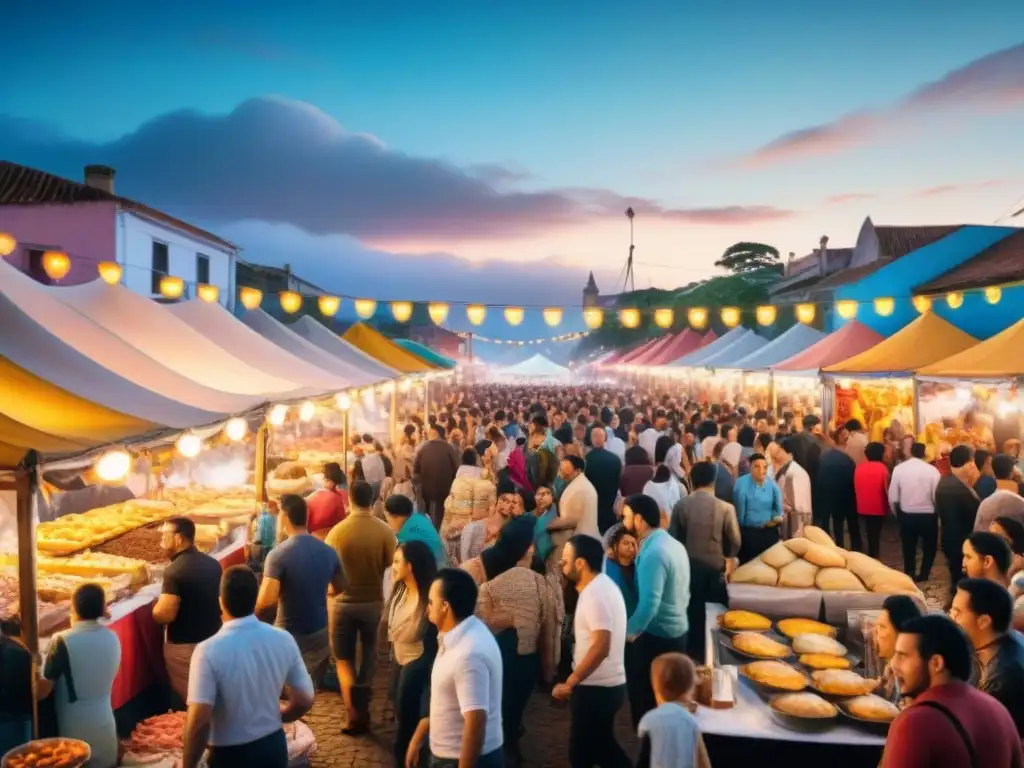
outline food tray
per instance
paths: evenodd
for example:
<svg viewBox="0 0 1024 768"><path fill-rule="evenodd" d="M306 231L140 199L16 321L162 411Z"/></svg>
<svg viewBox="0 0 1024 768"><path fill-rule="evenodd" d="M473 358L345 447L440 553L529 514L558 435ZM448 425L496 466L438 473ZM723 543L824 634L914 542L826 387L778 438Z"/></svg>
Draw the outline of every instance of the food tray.
<svg viewBox="0 0 1024 768"><path fill-rule="evenodd" d="M782 657L772 656L762 656L739 650L733 644L731 636L723 635L720 639L721 644L731 652L740 657L757 661L788 661L794 658L795 656L790 647L788 654Z"/></svg>
<svg viewBox="0 0 1024 768"><path fill-rule="evenodd" d="M887 721L871 720L859 717L852 714L847 710L846 705L848 698L836 703L842 716L854 723L858 726L872 733L882 736L887 736L891 725L893 721Z"/></svg>
<svg viewBox="0 0 1024 768"><path fill-rule="evenodd" d="M8 768L11 764L12 759L16 758L29 751L37 751L47 746L56 746L73 745L84 751L84 756L79 760L62 764L63 768L78 768L87 764L91 758L91 749L88 743L75 739L60 737L33 740L14 748L5 753L0 761L0 768Z"/></svg>
<svg viewBox="0 0 1024 768"><path fill-rule="evenodd" d="M763 683L754 679L747 674L745 664L738 668L738 674L763 698L769 702L773 696L789 693L797 693L807 689L810 683L810 679L806 674L802 673L806 682L804 688L796 690L785 688L780 688Z"/></svg>
<svg viewBox="0 0 1024 768"><path fill-rule="evenodd" d="M769 709L774 720L787 729L805 733L815 733L827 730L836 724L838 716L838 711L831 717L810 718L797 716L777 710L774 705L774 697L769 702Z"/></svg>

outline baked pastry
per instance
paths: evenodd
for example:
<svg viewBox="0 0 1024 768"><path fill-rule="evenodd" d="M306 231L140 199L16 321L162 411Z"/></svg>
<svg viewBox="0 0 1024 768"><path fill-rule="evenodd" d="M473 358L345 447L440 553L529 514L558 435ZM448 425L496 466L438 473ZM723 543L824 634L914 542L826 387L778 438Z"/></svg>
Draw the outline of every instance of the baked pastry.
<svg viewBox="0 0 1024 768"><path fill-rule="evenodd" d="M877 687L879 681L865 678L854 672L849 670L830 669L815 671L811 676L814 687L821 692L830 695L854 697L870 693Z"/></svg>
<svg viewBox="0 0 1024 768"><path fill-rule="evenodd" d="M849 669L852 665L848 657L825 654L807 653L799 656L799 662L805 666L818 670L831 669Z"/></svg>
<svg viewBox="0 0 1024 768"><path fill-rule="evenodd" d="M788 548L784 542L780 541L761 554L761 558L765 564L777 569L781 569L793 562L797 559L797 555Z"/></svg>
<svg viewBox="0 0 1024 768"><path fill-rule="evenodd" d="M807 687L809 681L806 675L788 664L780 661L757 661L744 665L741 669L745 676L762 685L780 690L791 691L800 691Z"/></svg>
<svg viewBox="0 0 1024 768"><path fill-rule="evenodd" d="M899 708L894 704L879 696L872 694L868 694L855 697L845 702L844 706L849 714L855 717L876 722L892 722L900 713Z"/></svg>
<svg viewBox="0 0 1024 768"><path fill-rule="evenodd" d="M798 635L793 640L793 651L799 654L822 654L836 656L845 656L848 652L846 647L831 637L826 635L811 633Z"/></svg>
<svg viewBox="0 0 1024 768"><path fill-rule="evenodd" d="M844 567L822 567L816 576L815 585L820 591L833 591L866 592L866 588L859 578Z"/></svg>
<svg viewBox="0 0 1024 768"><path fill-rule="evenodd" d="M801 635L810 634L816 634L830 636L834 636L836 631L832 626L814 620L801 618L790 618L778 621L778 629L782 634L791 639Z"/></svg>
<svg viewBox="0 0 1024 768"><path fill-rule="evenodd" d="M734 583L755 584L767 586L776 586L778 579L778 571L764 562L761 558L757 557L737 568L730 577L730 581Z"/></svg>
<svg viewBox="0 0 1024 768"><path fill-rule="evenodd" d="M814 588L819 567L804 559L796 559L779 570L779 586L784 587L810 589Z"/></svg>
<svg viewBox="0 0 1024 768"><path fill-rule="evenodd" d="M769 659L782 659L791 655L791 649L783 644L756 632L740 632L733 637L733 647L742 653L757 657Z"/></svg>
<svg viewBox="0 0 1024 768"><path fill-rule="evenodd" d="M767 618L759 614L747 611L735 610L730 610L721 615L720 622L721 627L728 630L739 631L762 631L770 629L771 625L771 621Z"/></svg>
<svg viewBox="0 0 1024 768"><path fill-rule="evenodd" d="M836 547L835 542L825 530L816 526L805 526L803 530L803 537L818 545L828 547Z"/></svg>
<svg viewBox="0 0 1024 768"><path fill-rule="evenodd" d="M781 694L772 699L771 707L781 713L800 718L815 719L826 719L836 717L838 713L836 706L817 695L811 692Z"/></svg>

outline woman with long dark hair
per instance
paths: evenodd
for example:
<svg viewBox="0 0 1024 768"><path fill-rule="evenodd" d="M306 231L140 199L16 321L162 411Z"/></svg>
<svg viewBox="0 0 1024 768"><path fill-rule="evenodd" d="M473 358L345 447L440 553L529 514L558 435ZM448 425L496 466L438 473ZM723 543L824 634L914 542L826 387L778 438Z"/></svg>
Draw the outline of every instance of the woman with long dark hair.
<svg viewBox="0 0 1024 768"><path fill-rule="evenodd" d="M672 438L664 435L657 439L655 450L655 457L657 466L653 478L644 485L642 492L656 500L659 506L662 518L662 527L667 529L668 524L675 505L684 497L684 490L682 485L676 478L666 463L666 457L674 442Z"/></svg>
<svg viewBox="0 0 1024 768"><path fill-rule="evenodd" d="M430 683L430 672L437 647L437 630L426 618L429 589L437 573L436 557L423 541L413 540L397 546L393 562L395 585L388 604L388 638L391 643L392 669L392 696L396 717L396 730L394 753L398 765L404 764L407 749L420 720L423 695Z"/></svg>

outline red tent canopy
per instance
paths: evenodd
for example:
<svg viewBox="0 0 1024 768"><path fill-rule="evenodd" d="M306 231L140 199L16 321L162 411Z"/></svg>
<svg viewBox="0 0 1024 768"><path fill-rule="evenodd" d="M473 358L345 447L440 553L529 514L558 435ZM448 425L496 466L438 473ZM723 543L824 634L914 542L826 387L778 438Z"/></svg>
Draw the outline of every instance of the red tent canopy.
<svg viewBox="0 0 1024 768"><path fill-rule="evenodd" d="M613 365L622 362L622 359L626 356L637 350L649 342L646 341L631 345L616 351L608 358L601 362L602 365Z"/></svg>
<svg viewBox="0 0 1024 768"><path fill-rule="evenodd" d="M633 349L618 360L619 363L626 364L635 364L639 358L660 343L663 342L665 337L659 337L650 340L640 346Z"/></svg>
<svg viewBox="0 0 1024 768"><path fill-rule="evenodd" d="M713 341L714 335L711 331L705 337L691 328L687 328L670 338L669 342L660 348L656 354L644 360L642 364L654 366L663 365L671 362L694 351L708 342L709 338Z"/></svg>

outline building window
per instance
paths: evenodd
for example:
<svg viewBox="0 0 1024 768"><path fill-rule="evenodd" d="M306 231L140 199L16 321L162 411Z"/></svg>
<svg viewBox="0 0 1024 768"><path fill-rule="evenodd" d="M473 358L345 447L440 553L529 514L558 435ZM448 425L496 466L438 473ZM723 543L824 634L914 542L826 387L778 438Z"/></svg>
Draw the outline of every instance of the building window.
<svg viewBox="0 0 1024 768"><path fill-rule="evenodd" d="M210 284L210 257L203 254L197 254L196 259L196 282L200 284Z"/></svg>
<svg viewBox="0 0 1024 768"><path fill-rule="evenodd" d="M169 274L169 257L168 244L153 240L152 247L151 270L151 294L160 294L160 278Z"/></svg>

